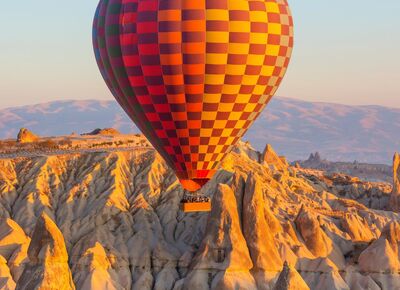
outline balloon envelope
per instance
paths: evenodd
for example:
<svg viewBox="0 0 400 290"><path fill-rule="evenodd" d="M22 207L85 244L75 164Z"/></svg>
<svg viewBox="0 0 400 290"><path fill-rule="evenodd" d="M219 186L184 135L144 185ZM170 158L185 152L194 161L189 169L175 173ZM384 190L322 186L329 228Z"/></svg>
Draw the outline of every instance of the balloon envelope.
<svg viewBox="0 0 400 290"><path fill-rule="evenodd" d="M286 71L290 59L293 43L293 23L287 0L101 0L97 8L93 26L93 43L97 62L102 75L111 92L122 107L170 166L174 169L184 188L191 191L198 190L213 176L221 159L227 154L252 124L275 93Z"/></svg>

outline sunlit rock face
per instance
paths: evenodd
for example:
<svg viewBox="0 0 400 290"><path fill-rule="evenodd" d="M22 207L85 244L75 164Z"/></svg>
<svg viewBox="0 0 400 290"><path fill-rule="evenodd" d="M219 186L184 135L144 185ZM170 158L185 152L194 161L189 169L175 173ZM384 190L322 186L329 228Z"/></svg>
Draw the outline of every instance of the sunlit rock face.
<svg viewBox="0 0 400 290"><path fill-rule="evenodd" d="M273 288L273 290L311 290L308 286L304 281L296 270L292 268L285 262L282 271L279 276L278 279Z"/></svg>
<svg viewBox="0 0 400 290"><path fill-rule="evenodd" d="M17 136L17 142L20 143L29 143L37 141L39 138L39 137L27 129L25 128L21 128Z"/></svg>
<svg viewBox="0 0 400 290"><path fill-rule="evenodd" d="M16 289L60 289L64 290L75 289L75 287L68 264L68 256L62 234L50 217L46 213L42 213L37 221L28 250L28 261L22 274L18 280Z"/></svg>
<svg viewBox="0 0 400 290"><path fill-rule="evenodd" d="M2 256L0 256L0 289L4 289L8 290L11 289L15 289L16 285L14 280L13 279L9 268L7 264L7 260Z"/></svg>
<svg viewBox="0 0 400 290"><path fill-rule="evenodd" d="M192 261L191 270L188 274L184 285L184 289L190 289L192 284L198 284L206 271L210 278L209 285L213 289L235 289L235 287L239 287L243 289L257 289L255 283L253 276L249 272L253 267L253 265L246 242L240 227L237 205L235 196L231 188L225 184L219 184L212 200L214 206L207 221L205 230L205 234L199 249Z"/></svg>
<svg viewBox="0 0 400 290"><path fill-rule="evenodd" d="M183 214L178 207L184 192L174 174L156 152L150 148L126 150L112 150L108 148L96 153L78 152L53 155L38 154L37 156L0 159L0 284L0 289L190 289L396 289L400 287L399 216L388 210L392 188L390 184L363 182L343 175L329 176L320 171L291 167L269 147L263 155L257 152L247 143L241 143L225 159L215 177L200 192L211 197L213 205L212 212Z"/></svg>
<svg viewBox="0 0 400 290"><path fill-rule="evenodd" d="M400 154L396 152L393 158L393 188L391 197L390 202L390 208L394 211L399 212L400 210Z"/></svg>
<svg viewBox="0 0 400 290"><path fill-rule="evenodd" d="M260 161L261 163L265 163L269 166L273 167L279 170L283 170L287 168L287 164L286 160L282 157L278 156L270 144L267 144L261 156Z"/></svg>

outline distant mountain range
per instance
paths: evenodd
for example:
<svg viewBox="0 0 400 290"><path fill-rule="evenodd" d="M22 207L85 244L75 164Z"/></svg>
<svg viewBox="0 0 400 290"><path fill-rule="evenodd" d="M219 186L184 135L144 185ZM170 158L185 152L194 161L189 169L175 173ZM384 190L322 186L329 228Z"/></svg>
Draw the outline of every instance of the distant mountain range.
<svg viewBox="0 0 400 290"><path fill-rule="evenodd" d="M249 140L257 149L262 150L266 143L270 143L281 154L287 156L289 160L306 159L310 153L318 151L324 158L334 161L350 161L357 160L361 162L390 164L394 152L400 150L400 109L377 106L352 106L328 103L310 102L287 98L276 97L269 105L246 135L244 140ZM124 133L132 133L139 132L115 101L86 100L82 101L70 100L72 101L56 101L48 103L2 109L0 111L0 138L15 138L20 128L25 127L40 135L51 136L87 132L97 128L113 127Z"/></svg>

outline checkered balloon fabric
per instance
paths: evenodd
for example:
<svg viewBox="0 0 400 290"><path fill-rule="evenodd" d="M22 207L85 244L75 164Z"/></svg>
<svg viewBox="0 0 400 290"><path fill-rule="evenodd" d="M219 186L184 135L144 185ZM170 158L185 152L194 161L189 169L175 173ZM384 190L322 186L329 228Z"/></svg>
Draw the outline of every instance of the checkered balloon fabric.
<svg viewBox="0 0 400 290"><path fill-rule="evenodd" d="M293 45L293 23L287 0L101 0L96 11L93 26L93 44L98 66L107 85L118 102L176 173L185 188L189 190L197 190L214 174L220 161L249 128L275 93L287 69Z"/></svg>

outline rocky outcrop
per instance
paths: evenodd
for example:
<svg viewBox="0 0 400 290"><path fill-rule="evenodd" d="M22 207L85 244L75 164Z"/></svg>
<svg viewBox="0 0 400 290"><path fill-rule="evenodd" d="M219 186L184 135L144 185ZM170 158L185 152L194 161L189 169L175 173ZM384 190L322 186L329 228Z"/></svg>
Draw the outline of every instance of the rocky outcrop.
<svg viewBox="0 0 400 290"><path fill-rule="evenodd" d="M29 262L26 266L24 271L18 281L16 289L47 289L62 290L75 289L75 287L68 264L68 256L63 237L56 225L44 212L38 219L32 236L32 240L29 246L28 252Z"/></svg>
<svg viewBox="0 0 400 290"><path fill-rule="evenodd" d="M358 242L370 242L373 238L374 240L375 236L373 232L372 232L368 223L365 219L353 214L347 213L341 221L342 226L345 232L349 233L349 234L353 241Z"/></svg>
<svg viewBox="0 0 400 290"><path fill-rule="evenodd" d="M273 235L274 232L271 228L266 217L266 215L264 207L269 205L265 200L262 188L256 178L250 173L246 182L245 193L243 201L243 231L250 253L254 265L254 269L268 271L279 271L282 267L282 261L279 255Z"/></svg>
<svg viewBox="0 0 400 290"><path fill-rule="evenodd" d="M267 144L261 156L260 161L261 163L265 162L269 166L276 168L274 169L282 170L286 168L287 168L287 164L286 160L279 156L277 154L274 150L270 144Z"/></svg>
<svg viewBox="0 0 400 290"><path fill-rule="evenodd" d="M384 229L379 239L373 242L366 250L361 253L358 260L361 270L366 272L379 273L392 273L400 271L399 251L400 241L400 224L397 222L390 222Z"/></svg>
<svg viewBox="0 0 400 290"><path fill-rule="evenodd" d="M2 256L0 254L0 289L7 290L11 290L15 289L15 283L11 275L10 270L7 264L7 260Z"/></svg>
<svg viewBox="0 0 400 290"><path fill-rule="evenodd" d="M112 128L106 128L102 129L98 128L88 133L87 133L81 135L102 135L107 136L107 135L111 136L114 135L118 135L122 134L116 129Z"/></svg>
<svg viewBox="0 0 400 290"><path fill-rule="evenodd" d="M366 182L344 175L328 175L316 170L290 167L277 154L274 162L260 162L260 154L247 143L241 143L223 161L215 176L200 192L212 198L213 208L211 212L184 214L178 210L183 191L173 173L158 154L148 147L121 150L110 145L99 152L85 151L64 151L48 157L41 151L38 155L0 159L0 240L0 254L6 259L0 268L0 280L11 286L13 280L20 289L58 285L54 275L70 290L75 284L77 289L238 289L272 289L286 283L279 281L300 281L300 276L310 289L373 289L379 284L382 289L396 289L400 282L398 275L390 272L397 267L395 261L386 262L388 271L376 272L370 261L375 258L370 248L380 240L384 240L384 247L377 246L378 251L386 257L396 257L398 252L396 244L398 237L396 228L385 230L387 225L398 220L397 215L386 210L392 187L388 184ZM78 137L74 146L95 137ZM114 140L114 136L100 137L95 142ZM290 271L282 271L282 261L287 261ZM140 146L143 137L133 138L133 144ZM281 164L281 169L274 165L275 160ZM71 279L68 263L71 268L73 283Z"/></svg>
<svg viewBox="0 0 400 290"><path fill-rule="evenodd" d="M264 272L279 272L282 267L282 262L273 234L276 231L275 226L270 227L269 221L267 218L265 207L270 205L265 200L262 188L254 175L250 174L246 182L245 192L243 200L243 233L247 243L254 266L252 270L256 279L258 289L269 289L272 285L270 275Z"/></svg>
<svg viewBox="0 0 400 290"><path fill-rule="evenodd" d="M346 283L351 290L362 290L366 289L371 290L380 290L382 289L374 280L374 279L369 276L365 276L361 274L356 271L351 271L355 269L353 267L349 267L344 276L344 281L345 279ZM389 288L383 287L383 289L392 289L390 288Z"/></svg>
<svg viewBox="0 0 400 290"><path fill-rule="evenodd" d="M25 128L21 128L17 136L17 142L20 143L29 143L37 141L39 138L39 137L27 129Z"/></svg>
<svg viewBox="0 0 400 290"><path fill-rule="evenodd" d="M28 261L27 252L30 241L30 239L16 222L9 218L0 218L0 255L5 258L8 262L8 267L12 274L14 281L18 281L18 280L24 269L26 264Z"/></svg>
<svg viewBox="0 0 400 290"><path fill-rule="evenodd" d="M396 152L393 158L393 188L390 200L390 209L394 211L399 212L400 210L400 154Z"/></svg>
<svg viewBox="0 0 400 290"><path fill-rule="evenodd" d="M74 271L75 273L74 278L77 289L87 290L91 289L106 290L113 290L126 289L120 285L118 281L118 276L114 269L112 269L111 263L109 259L106 254L105 250L100 243L96 242L94 246L88 249L79 260L76 267L79 268Z"/></svg>
<svg viewBox="0 0 400 290"><path fill-rule="evenodd" d="M249 142L245 142L239 141L239 146L235 146L232 151L242 156L245 156L250 159L254 161L258 161L260 158L260 153L255 150Z"/></svg>
<svg viewBox="0 0 400 290"><path fill-rule="evenodd" d="M321 228L319 218L315 213L303 206L300 211L295 221L296 226L307 247L310 251L315 257L327 257L330 253L332 249L332 241Z"/></svg>
<svg viewBox="0 0 400 290"><path fill-rule="evenodd" d="M322 158L320 154L317 152L311 154L308 159L303 161L301 160L294 161L292 164L299 167L313 169L322 170L328 173L340 173L358 177L364 180L376 181L389 182L392 180L392 167L388 165L384 164L376 164L364 163L356 161L352 162L340 162L330 161Z"/></svg>
<svg viewBox="0 0 400 290"><path fill-rule="evenodd" d="M394 186L393 191L400 194L400 155L399 153L395 153L393 160L393 178Z"/></svg>
<svg viewBox="0 0 400 290"><path fill-rule="evenodd" d="M9 218L0 218L0 255L8 260L22 245L29 245L30 239L23 230L16 222Z"/></svg>
<svg viewBox="0 0 400 290"><path fill-rule="evenodd" d="M192 285L200 285L207 282L212 289L235 289L239 288L248 289L256 289L255 281L249 271L253 266L247 246L246 241L242 233L240 226L235 195L230 187L224 184L219 184L216 192L212 200L213 208L208 219L204 237L199 249L193 260L190 271L187 277L184 285L184 289L190 289ZM201 277L210 277L210 280L204 279ZM207 283L202 285L207 288Z"/></svg>
<svg viewBox="0 0 400 290"><path fill-rule="evenodd" d="M289 266L287 262L285 262L283 266L282 272L281 272L275 285L272 290L308 290L310 289L302 278L296 270Z"/></svg>
<svg viewBox="0 0 400 290"><path fill-rule="evenodd" d="M297 265L302 271L307 271L307 269L311 269L332 275L335 274L339 276L338 270L343 270L345 266L345 260L343 250L335 241L343 242L343 238L337 237L335 239L335 226L329 224L323 220L321 216L304 206L302 206L295 220L296 227L305 243L305 245L312 255L311 257L306 254L298 260ZM314 283L314 279L319 279L313 275L308 275L309 283Z"/></svg>

